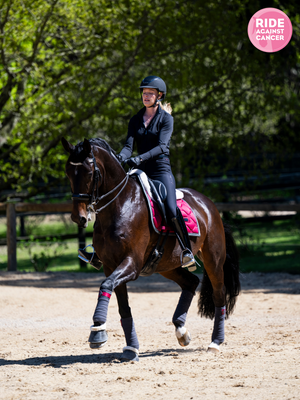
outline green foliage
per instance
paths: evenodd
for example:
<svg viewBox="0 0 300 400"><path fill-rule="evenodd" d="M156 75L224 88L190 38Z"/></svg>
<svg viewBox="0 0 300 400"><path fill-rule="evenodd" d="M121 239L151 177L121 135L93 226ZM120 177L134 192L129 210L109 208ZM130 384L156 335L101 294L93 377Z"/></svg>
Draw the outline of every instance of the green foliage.
<svg viewBox="0 0 300 400"><path fill-rule="evenodd" d="M256 222L246 221L233 214L229 220L238 248L240 255L240 266L241 272L286 272L300 274L300 220L294 217L288 220L268 222ZM35 241L18 243L17 250L18 271L50 271L97 272L97 270L88 264L85 268L79 269L79 259L77 258L78 244L78 240L75 239L64 242L57 240L50 240L41 242ZM32 229L32 234L35 235L47 232L51 235L60 235L62 228L61 223L52 221L46 221L36 226L36 230ZM7 270L7 254L5 246L0 246L0 270ZM197 273L203 273L203 267L201 261L197 259L201 267L197 267ZM3 221L0 225L0 232L2 229Z"/></svg>
<svg viewBox="0 0 300 400"><path fill-rule="evenodd" d="M61 242L54 240L50 241L48 238L48 241L42 243L42 247L39 246L39 242L35 240L31 240L30 242L20 242L20 249L27 249L29 258L33 268L37 272L44 272L48 269L49 265L54 263L58 258L60 256L68 249L68 244L65 242Z"/></svg>
<svg viewBox="0 0 300 400"><path fill-rule="evenodd" d="M263 178L261 170L272 167L269 152L278 152L282 157L299 145L296 129L299 124L299 21L300 9L297 1L282 3L274 1L271 6L283 9L291 19L294 31L291 43L283 50L274 54L262 53L254 48L247 38L247 25L250 18L256 11L264 6L263 2L234 0L227 2L215 1L127 0L110 1L106 0L24 0L20 2L12 0L0 0L0 117L1 127L0 146L0 164L2 200L11 192L15 190L29 196L43 190L43 184L54 185L63 181L66 156L59 142L63 135L73 143L84 138L101 137L108 141L117 152L125 141L128 119L141 107L138 86L143 77L153 73L162 76L167 82L169 99L174 107L175 128L171 148L174 172L181 182L199 188L205 174L224 171L237 166L247 174L253 171ZM258 151L263 156L258 162L249 156ZM217 190L211 190L215 197L221 197Z"/></svg>
<svg viewBox="0 0 300 400"><path fill-rule="evenodd" d="M293 218L289 220L266 222L254 222L244 221L241 217L231 221L233 230L240 256L240 266L242 272L251 272L255 271L264 272L279 272L300 273L300 248L299 244L300 236L300 226L298 218Z"/></svg>

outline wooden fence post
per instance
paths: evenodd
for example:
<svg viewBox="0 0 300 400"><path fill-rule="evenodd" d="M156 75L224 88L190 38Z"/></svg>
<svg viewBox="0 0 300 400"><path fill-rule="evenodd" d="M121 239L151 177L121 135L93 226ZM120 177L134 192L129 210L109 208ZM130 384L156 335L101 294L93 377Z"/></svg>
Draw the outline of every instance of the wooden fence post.
<svg viewBox="0 0 300 400"><path fill-rule="evenodd" d="M12 200L11 202L7 202L6 206L7 226L7 251L8 259L7 270L10 271L17 271L17 267L16 246L17 241L16 238L16 215L15 204Z"/></svg>

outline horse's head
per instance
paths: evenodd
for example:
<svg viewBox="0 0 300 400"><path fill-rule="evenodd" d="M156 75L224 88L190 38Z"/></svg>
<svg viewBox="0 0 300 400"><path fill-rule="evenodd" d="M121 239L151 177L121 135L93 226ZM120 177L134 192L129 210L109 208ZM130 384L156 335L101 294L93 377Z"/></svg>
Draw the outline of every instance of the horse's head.
<svg viewBox="0 0 300 400"><path fill-rule="evenodd" d="M87 206L89 203L94 191L94 183L95 167L93 154L91 154L91 144L87 139L75 146L70 143L63 137L61 141L65 149L70 155L66 164L66 173L70 181L73 195L73 207L71 217L72 220L78 224L78 226L86 228L88 224L87 211ZM98 180L97 185L98 187Z"/></svg>

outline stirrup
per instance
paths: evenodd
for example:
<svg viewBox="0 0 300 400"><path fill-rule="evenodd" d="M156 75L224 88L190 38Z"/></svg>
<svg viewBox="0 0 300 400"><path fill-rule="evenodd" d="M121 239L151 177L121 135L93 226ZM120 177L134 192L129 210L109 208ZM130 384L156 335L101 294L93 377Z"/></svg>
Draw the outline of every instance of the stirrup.
<svg viewBox="0 0 300 400"><path fill-rule="evenodd" d="M192 253L189 249L186 249L181 252L181 267L184 268L188 268L189 271L192 272L196 270L197 269L195 259Z"/></svg>
<svg viewBox="0 0 300 400"><path fill-rule="evenodd" d="M78 251L78 258L87 263L91 263L93 259L95 252L94 247L90 244L91 245L87 245L84 249L80 249L79 247ZM92 253L88 253L92 255L91 259L90 260L86 257L85 256L82 252L83 250L84 252L86 248L89 248L87 247L91 247L93 251Z"/></svg>

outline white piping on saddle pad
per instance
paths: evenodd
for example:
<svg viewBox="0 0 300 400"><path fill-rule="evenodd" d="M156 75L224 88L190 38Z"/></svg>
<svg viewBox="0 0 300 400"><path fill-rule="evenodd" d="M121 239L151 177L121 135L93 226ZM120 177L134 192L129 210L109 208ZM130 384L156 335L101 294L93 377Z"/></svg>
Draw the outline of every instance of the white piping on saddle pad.
<svg viewBox="0 0 300 400"><path fill-rule="evenodd" d="M150 197L153 199L153 198L150 185L146 173L138 169L134 169L128 172L129 175L136 173L140 176L143 183ZM178 200L183 198L184 197L184 193L181 191L177 189L176 190L176 199Z"/></svg>
<svg viewBox="0 0 300 400"><path fill-rule="evenodd" d="M177 189L176 190L176 200L179 200L184 198L184 194L181 190Z"/></svg>
<svg viewBox="0 0 300 400"><path fill-rule="evenodd" d="M146 173L138 169L134 169L128 172L129 175L135 174L135 173L139 175L150 197L153 198L151 188Z"/></svg>

